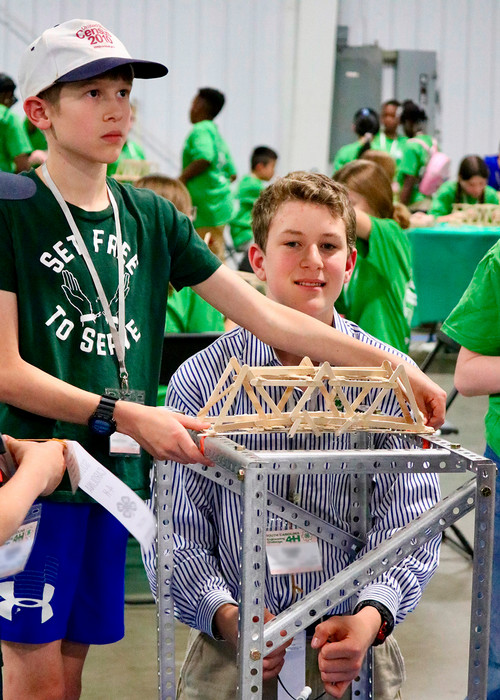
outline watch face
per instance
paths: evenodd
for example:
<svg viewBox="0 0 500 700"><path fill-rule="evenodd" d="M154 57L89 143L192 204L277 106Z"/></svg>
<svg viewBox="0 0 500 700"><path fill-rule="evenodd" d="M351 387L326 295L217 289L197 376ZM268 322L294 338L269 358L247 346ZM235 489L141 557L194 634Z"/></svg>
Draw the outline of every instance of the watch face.
<svg viewBox="0 0 500 700"><path fill-rule="evenodd" d="M110 421L109 419L105 419L94 417L89 420L89 427L95 434L103 436L110 436L115 430L114 421Z"/></svg>

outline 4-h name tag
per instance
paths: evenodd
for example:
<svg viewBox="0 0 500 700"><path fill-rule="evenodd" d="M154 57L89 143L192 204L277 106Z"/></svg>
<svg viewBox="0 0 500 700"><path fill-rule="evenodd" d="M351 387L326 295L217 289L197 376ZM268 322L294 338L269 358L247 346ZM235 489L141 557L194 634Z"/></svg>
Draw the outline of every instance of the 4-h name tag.
<svg viewBox="0 0 500 700"><path fill-rule="evenodd" d="M269 568L272 575L296 574L322 570L322 562L317 538L313 535L300 529L291 529L287 530L266 531L266 552Z"/></svg>

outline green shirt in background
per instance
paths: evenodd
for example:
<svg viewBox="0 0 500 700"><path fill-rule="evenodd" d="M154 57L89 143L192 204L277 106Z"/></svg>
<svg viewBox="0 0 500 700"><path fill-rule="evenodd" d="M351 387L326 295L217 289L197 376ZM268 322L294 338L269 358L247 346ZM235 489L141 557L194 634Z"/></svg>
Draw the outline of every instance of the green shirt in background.
<svg viewBox="0 0 500 700"><path fill-rule="evenodd" d="M15 172L14 158L24 154L30 154L33 149L27 136L24 130L21 118L15 114L3 104L0 104L0 171L11 172Z"/></svg>
<svg viewBox="0 0 500 700"><path fill-rule="evenodd" d="M218 332L222 333L225 331L223 314L213 307L201 297L190 287L185 287L181 290L169 294L167 304L167 313L165 327L165 333L197 333ZM160 385L158 390L157 405L164 406L167 389L167 385Z"/></svg>
<svg viewBox="0 0 500 700"><path fill-rule="evenodd" d="M239 206L231 222L230 230L234 245L236 249L253 239L252 226L252 213L253 205L268 184L251 173L242 178L239 184L236 197Z"/></svg>
<svg viewBox="0 0 500 700"><path fill-rule="evenodd" d="M183 169L196 160L205 160L210 162L209 168L199 175L187 181L186 185L190 193L193 204L197 209L197 214L194 226L199 227L224 225L230 221L233 211L233 195L230 185L232 177L236 175L236 170L227 144L220 134L217 125L211 120L203 120L193 125L192 130L185 141L182 157L182 165Z"/></svg>
<svg viewBox="0 0 500 700"><path fill-rule="evenodd" d="M404 146L400 163L396 173L396 179L402 189L404 181L406 175L419 178L421 177L423 170L427 163L429 156L428 152L419 140L424 141L430 148L433 142L432 137L426 134L421 134L416 137L407 140ZM426 198L425 196L418 190L418 182L413 188L408 205Z"/></svg>
<svg viewBox="0 0 500 700"><path fill-rule="evenodd" d="M411 250L409 240L406 234L396 222L391 219L380 219L371 216L372 226L369 241L358 238L356 245L358 252L358 256L354 272L346 292L346 316L370 334L404 352L408 352L411 329L411 321L417 300L412 275Z"/></svg>
<svg viewBox="0 0 500 700"><path fill-rule="evenodd" d="M394 139L387 137L384 132L380 131L374 137L370 147L373 150L377 150L385 152L393 158L397 166L399 166L402 157L403 149L408 139L406 136L398 136Z"/></svg>
<svg viewBox="0 0 500 700"><path fill-rule="evenodd" d="M224 332L224 315L212 306L189 287L184 287L181 291L170 294L167 301L167 314L165 326L165 332L174 333Z"/></svg>
<svg viewBox="0 0 500 700"><path fill-rule="evenodd" d="M47 150L47 143L46 138L43 131L37 128L31 123L26 116L23 123L23 128L26 135L31 144L31 150Z"/></svg>
<svg viewBox="0 0 500 700"><path fill-rule="evenodd" d="M454 181L448 181L442 184L433 196L431 207L429 213L437 217L441 216L445 216L451 213L455 202L458 181ZM499 199L497 191L490 186L486 186L484 196L484 203L491 204L499 204ZM478 200L472 197L462 190L462 195L459 203L477 204Z"/></svg>
<svg viewBox="0 0 500 700"><path fill-rule="evenodd" d="M442 327L443 332L462 346L473 352L487 356L500 356L500 242L497 242L486 254L479 264L469 285L458 304L448 317ZM489 407L485 418L486 440L496 454L500 454L500 394L494 394L489 396Z"/></svg>
<svg viewBox="0 0 500 700"><path fill-rule="evenodd" d="M146 156L144 151L140 145L133 141L127 140L124 145L118 159L113 163L107 165L107 175L111 176L115 174L120 163L125 160L146 160Z"/></svg>
<svg viewBox="0 0 500 700"><path fill-rule="evenodd" d="M348 163L353 161L357 159L360 150L363 144L359 140L353 143L347 144L339 149L336 154L334 159L333 170L334 173Z"/></svg>

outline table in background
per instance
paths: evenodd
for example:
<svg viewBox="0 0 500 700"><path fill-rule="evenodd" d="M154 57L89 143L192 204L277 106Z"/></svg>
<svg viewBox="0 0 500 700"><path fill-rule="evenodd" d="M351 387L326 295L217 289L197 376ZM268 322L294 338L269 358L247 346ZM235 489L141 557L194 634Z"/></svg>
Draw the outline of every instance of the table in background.
<svg viewBox="0 0 500 700"><path fill-rule="evenodd" d="M500 237L500 227L459 226L447 224L441 224L434 227L408 229L408 236L412 245L413 272L418 300L412 324L414 328L424 323L440 323L444 321L460 299L471 279L478 263L489 249Z"/></svg>

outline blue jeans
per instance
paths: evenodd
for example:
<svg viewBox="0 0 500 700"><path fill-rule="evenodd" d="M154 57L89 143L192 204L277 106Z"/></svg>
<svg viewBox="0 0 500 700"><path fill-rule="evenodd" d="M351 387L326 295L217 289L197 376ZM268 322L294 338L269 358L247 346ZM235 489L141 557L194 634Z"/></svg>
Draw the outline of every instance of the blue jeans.
<svg viewBox="0 0 500 700"><path fill-rule="evenodd" d="M487 700L500 700L500 477L497 475L496 484L493 561L492 576L491 607L491 619L489 653L488 676L488 689ZM500 458L488 445L485 451L485 456L495 462L500 472Z"/></svg>

